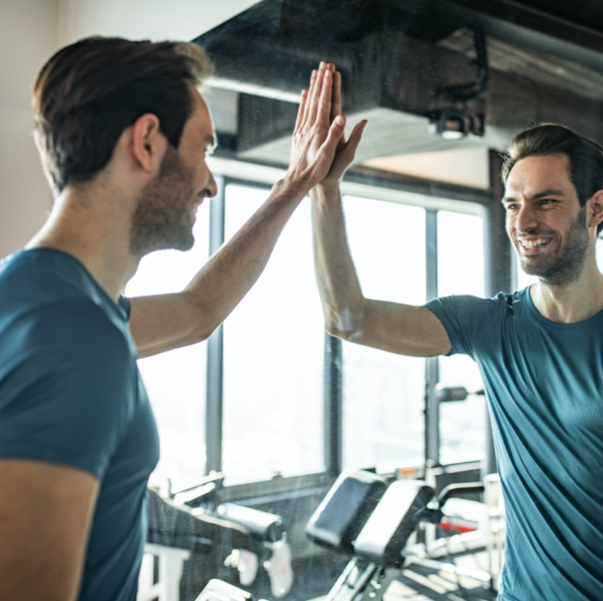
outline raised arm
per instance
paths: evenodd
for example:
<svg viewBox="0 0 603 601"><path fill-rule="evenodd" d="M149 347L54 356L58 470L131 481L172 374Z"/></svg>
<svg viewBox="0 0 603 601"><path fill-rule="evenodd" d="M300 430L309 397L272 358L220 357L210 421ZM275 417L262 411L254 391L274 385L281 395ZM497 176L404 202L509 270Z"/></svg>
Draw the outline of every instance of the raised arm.
<svg viewBox="0 0 603 601"><path fill-rule="evenodd" d="M274 186L268 199L234 237L217 252L181 293L132 299L130 327L140 355L145 356L204 340L217 328L253 285L263 270L280 234L292 213L311 188L325 177L330 170L345 123L344 118L331 120L331 103L333 72L323 63L313 73L309 90L303 92L294 133L291 160L286 176Z"/></svg>
<svg viewBox="0 0 603 601"><path fill-rule="evenodd" d="M339 183L346 169L352 162L366 122L361 122L354 129L348 141L341 139L333 165L327 177L311 190L314 239L315 268L317 281L322 302L326 328L331 335L353 342L404 355L421 356L434 356L448 353L451 349L449 338L443 326L428 308L368 299L364 297L347 243ZM336 118L341 109L340 74L334 73L333 112L332 117Z"/></svg>

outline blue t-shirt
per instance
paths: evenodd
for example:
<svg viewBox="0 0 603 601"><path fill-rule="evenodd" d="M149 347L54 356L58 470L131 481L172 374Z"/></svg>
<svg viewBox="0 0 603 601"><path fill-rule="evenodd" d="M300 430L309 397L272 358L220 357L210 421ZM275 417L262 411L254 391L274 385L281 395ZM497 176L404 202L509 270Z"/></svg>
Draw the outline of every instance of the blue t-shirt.
<svg viewBox="0 0 603 601"><path fill-rule="evenodd" d="M49 249L35 249L18 252L0 263L0 458L28 459L67 465L87 471L100 480L100 489L91 526L79 599L83 601L135 601L138 573L146 536L146 488L148 477L158 461L158 436L154 417L136 365L136 350L128 328L129 301L122 299L118 305L100 288L80 262L66 253Z"/></svg>
<svg viewBox="0 0 603 601"><path fill-rule="evenodd" d="M431 301L427 306L440 320L448 333L453 351L471 356L479 366L488 397L495 445L505 501L507 536L501 595L505 601L603 601L603 310L585 321L568 324L555 323L545 318L535 309L527 289L511 295L499 293L495 298L483 299L468 296L446 297Z"/></svg>

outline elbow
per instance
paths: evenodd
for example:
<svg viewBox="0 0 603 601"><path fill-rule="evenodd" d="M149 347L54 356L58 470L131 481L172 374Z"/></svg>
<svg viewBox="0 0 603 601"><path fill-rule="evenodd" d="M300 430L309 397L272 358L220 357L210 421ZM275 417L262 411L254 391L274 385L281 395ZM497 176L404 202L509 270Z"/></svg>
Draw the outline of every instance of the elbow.
<svg viewBox="0 0 603 601"><path fill-rule="evenodd" d="M218 329L221 324L214 325L202 324L197 327L193 328L188 334L187 338L188 342L185 344L194 344L208 340Z"/></svg>
<svg viewBox="0 0 603 601"><path fill-rule="evenodd" d="M354 315L351 310L347 309L336 314L332 312L325 312L325 328L328 334L346 341L360 343L362 339L362 314Z"/></svg>

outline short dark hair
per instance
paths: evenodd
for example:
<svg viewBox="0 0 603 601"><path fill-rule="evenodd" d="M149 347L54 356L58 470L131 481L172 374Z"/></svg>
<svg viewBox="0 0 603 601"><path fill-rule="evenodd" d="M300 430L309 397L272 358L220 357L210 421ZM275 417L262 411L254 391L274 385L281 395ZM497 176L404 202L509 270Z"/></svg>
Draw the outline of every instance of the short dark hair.
<svg viewBox="0 0 603 601"><path fill-rule="evenodd" d="M189 83L198 85L211 74L211 64L204 51L193 43L169 42L131 41L119 38L90 37L63 48L50 58L38 75L33 92L34 125L36 141L56 195L67 185L89 181L109 163L116 143L123 131L145 113L153 113L159 118L161 130L171 145L178 146L185 123L195 108Z"/></svg>
<svg viewBox="0 0 603 601"><path fill-rule="evenodd" d="M527 128L516 134L512 140L503 164L501 176L505 186L511 170L522 159L533 156L564 155L568 157L568 167L570 180L574 186L581 206L585 205L590 198L599 190L603 189L603 147L594 141L563 125L551 123L540 123ZM603 221L598 227L598 234L603 228Z"/></svg>

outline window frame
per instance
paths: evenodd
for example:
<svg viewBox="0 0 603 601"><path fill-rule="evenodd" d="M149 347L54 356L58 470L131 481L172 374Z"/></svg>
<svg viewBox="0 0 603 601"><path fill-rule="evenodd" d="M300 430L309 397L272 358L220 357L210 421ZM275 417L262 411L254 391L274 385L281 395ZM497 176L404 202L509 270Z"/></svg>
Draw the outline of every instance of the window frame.
<svg viewBox="0 0 603 601"><path fill-rule="evenodd" d="M376 200L392 200L392 193L422 197L426 221L426 265L427 301L437 297L437 218L438 208L455 211L453 207L442 205L451 201L456 205L468 203L481 206L486 234L484 244L486 273L492 267L488 257L496 256L491 247L491 240L500 241L500 233L492 234L492 229L500 226L500 218L495 207L500 204L499 187L495 185L488 190L482 190L358 167L351 170L344 178L342 193ZM325 332L323 386L325 459L323 472L287 477L278 476L270 479L226 486L223 497L234 500L266 495L285 495L305 489L329 486L341 471L343 450L342 343ZM206 474L222 470L223 386L224 380L224 328L220 326L208 340L207 351L206 411ZM424 424L425 446L425 467L439 466L439 409L435 394L439 371L439 357L425 359L425 417ZM219 193L210 201L210 256L224 243L225 193L228 184L269 191L271 187L270 177L261 181L227 175L215 175ZM491 162L491 172L497 169L495 157ZM398 202L411 205L402 196Z"/></svg>

